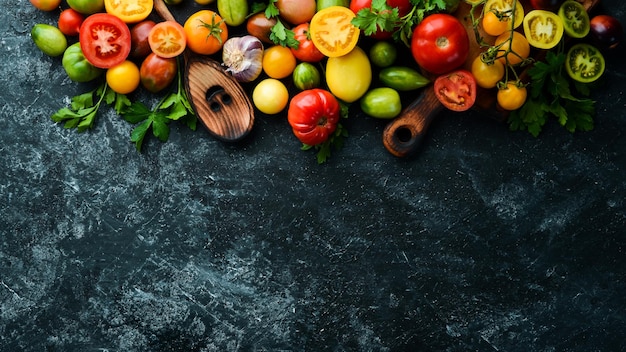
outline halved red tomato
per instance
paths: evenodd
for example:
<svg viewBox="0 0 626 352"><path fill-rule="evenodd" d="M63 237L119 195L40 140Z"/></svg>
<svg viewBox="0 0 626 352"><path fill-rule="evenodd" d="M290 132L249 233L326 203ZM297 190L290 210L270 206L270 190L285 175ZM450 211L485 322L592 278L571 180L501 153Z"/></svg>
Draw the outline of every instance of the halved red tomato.
<svg viewBox="0 0 626 352"><path fill-rule="evenodd" d="M454 111L466 111L474 105L476 99L477 89L476 81L471 72L464 70L458 70L439 76L434 83L434 91L439 101L447 108Z"/></svg>
<svg viewBox="0 0 626 352"><path fill-rule="evenodd" d="M316 13L312 19L309 28L311 39L316 47L325 55L329 57L337 57L342 56L352 51L357 44L360 34L360 30L350 22L356 15L348 8L341 6L331 6Z"/></svg>
<svg viewBox="0 0 626 352"><path fill-rule="evenodd" d="M182 25L175 21L164 21L156 24L150 31L148 38L149 44L152 51L159 56L165 58L171 58L180 55L186 49L186 34Z"/></svg>
<svg viewBox="0 0 626 352"><path fill-rule="evenodd" d="M153 0L104 0L106 12L115 16L127 23L137 23L147 18L153 10Z"/></svg>
<svg viewBox="0 0 626 352"><path fill-rule="evenodd" d="M115 16L104 13L97 13L87 17L80 28L79 39L80 45L86 59L94 66L100 68L109 68L117 65L125 61L129 54L131 49L131 37L129 27L122 20Z"/></svg>

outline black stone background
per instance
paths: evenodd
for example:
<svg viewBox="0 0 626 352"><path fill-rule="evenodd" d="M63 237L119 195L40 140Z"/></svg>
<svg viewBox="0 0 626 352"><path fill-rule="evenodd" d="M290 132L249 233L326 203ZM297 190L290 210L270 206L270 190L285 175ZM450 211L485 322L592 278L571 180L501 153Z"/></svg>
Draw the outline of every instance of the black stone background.
<svg viewBox="0 0 626 352"><path fill-rule="evenodd" d="M625 246L626 203L624 120L624 46L607 55L607 75L594 92L597 102L596 128L591 132L571 134L551 121L537 139L524 132L510 132L505 124L477 113L443 113L433 124L417 157L398 159L385 151L380 137L385 124L356 112L346 123L350 133L344 148L323 165L318 166L312 153L303 152L283 116L257 116L253 132L243 143L227 146L201 129L193 132L174 123L168 143L149 139L140 155L128 140L131 127L107 106L100 113L94 129L82 135L52 123L50 115L88 87L68 81L58 59L46 57L33 45L29 33L35 23L55 24L58 12L40 13L28 3L0 0L0 75L2 82L0 105L0 351L626 351ZM624 2L604 0L601 9L626 22ZM158 98L140 92L132 97L153 104ZM177 15L200 8L190 2Z"/></svg>

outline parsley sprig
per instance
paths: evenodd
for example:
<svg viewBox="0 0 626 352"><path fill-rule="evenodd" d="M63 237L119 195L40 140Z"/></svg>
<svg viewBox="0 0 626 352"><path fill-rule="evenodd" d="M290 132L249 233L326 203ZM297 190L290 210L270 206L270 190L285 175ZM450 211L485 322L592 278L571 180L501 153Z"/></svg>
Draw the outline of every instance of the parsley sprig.
<svg viewBox="0 0 626 352"><path fill-rule="evenodd" d="M278 8L275 4L278 0L268 0L267 4L265 3L254 3L252 6L252 14L263 12L268 19L275 18L278 22L270 29L270 40L278 45L295 49L299 48L299 41L295 37L295 32L292 30L286 27L279 17L280 12Z"/></svg>

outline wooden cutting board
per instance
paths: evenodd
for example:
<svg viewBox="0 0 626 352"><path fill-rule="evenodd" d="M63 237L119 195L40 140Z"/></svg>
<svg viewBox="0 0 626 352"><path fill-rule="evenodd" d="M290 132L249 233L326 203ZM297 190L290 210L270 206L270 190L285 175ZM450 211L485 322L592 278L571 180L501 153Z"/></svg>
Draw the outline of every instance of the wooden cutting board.
<svg viewBox="0 0 626 352"><path fill-rule="evenodd" d="M412 155L418 150L430 124L445 108L439 101L436 96L432 85L428 85L420 95L403 110L400 115L390 122L383 131L383 143L386 149L392 154L399 157L404 157ZM470 41L470 49L468 58L462 68L471 70L472 61L482 53L486 48L481 48L476 40L476 38L470 17L471 6L462 0L454 15L465 25ZM497 119L502 120L506 119L506 112L497 108L496 99L496 88L490 89L485 89L478 87L476 94L476 102L472 109L481 111ZM600 0L577 0L589 11L598 4ZM540 61L546 54L545 50L532 49L531 56ZM491 44L495 43L495 38L481 31L479 32L486 42ZM532 8L527 0L519 0L527 14ZM436 77L426 72L422 73L433 81ZM479 16L480 8L477 8L475 16Z"/></svg>

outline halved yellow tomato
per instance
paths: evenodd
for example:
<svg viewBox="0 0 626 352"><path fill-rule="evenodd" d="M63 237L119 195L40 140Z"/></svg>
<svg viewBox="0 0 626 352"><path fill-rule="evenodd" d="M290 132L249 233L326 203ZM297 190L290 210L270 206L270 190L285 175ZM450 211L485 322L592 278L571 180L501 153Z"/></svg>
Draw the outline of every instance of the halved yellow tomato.
<svg viewBox="0 0 626 352"><path fill-rule="evenodd" d="M147 18L153 10L153 0L104 0L105 9L107 13L111 14L119 18L126 23L137 23Z"/></svg>
<svg viewBox="0 0 626 352"><path fill-rule="evenodd" d="M349 53L356 47L360 34L360 30L350 22L356 15L349 8L341 6L330 6L316 13L311 20L309 27L309 31L311 39L320 52L329 57L338 57Z"/></svg>
<svg viewBox="0 0 626 352"><path fill-rule="evenodd" d="M494 11L499 13L510 18L514 17L514 28L518 28L522 24L524 17L524 10L523 6L520 1L516 0L487 0L484 6L485 13L488 11Z"/></svg>
<svg viewBox="0 0 626 352"><path fill-rule="evenodd" d="M523 25L525 36L531 46L541 49L550 49L556 46L560 41L563 35L564 31L563 23L560 17L556 14L552 12L544 10L532 10L524 17Z"/></svg>

